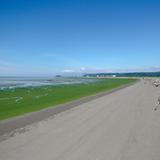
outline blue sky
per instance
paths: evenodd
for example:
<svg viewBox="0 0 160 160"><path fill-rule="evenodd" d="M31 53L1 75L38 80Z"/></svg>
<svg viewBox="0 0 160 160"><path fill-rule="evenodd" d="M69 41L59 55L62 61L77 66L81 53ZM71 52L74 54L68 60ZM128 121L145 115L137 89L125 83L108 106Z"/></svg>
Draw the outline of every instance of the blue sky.
<svg viewBox="0 0 160 160"><path fill-rule="evenodd" d="M141 71L159 71L160 69L160 1L150 0L66 0L0 0L0 75L51 75L59 73L72 73L76 72L80 73L93 72L108 72Z"/></svg>

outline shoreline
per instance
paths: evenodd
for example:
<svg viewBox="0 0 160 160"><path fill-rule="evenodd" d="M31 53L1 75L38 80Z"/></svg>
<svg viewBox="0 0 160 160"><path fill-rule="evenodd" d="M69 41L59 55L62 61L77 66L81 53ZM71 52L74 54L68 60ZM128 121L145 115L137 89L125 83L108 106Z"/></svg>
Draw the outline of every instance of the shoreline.
<svg viewBox="0 0 160 160"><path fill-rule="evenodd" d="M123 85L114 89L109 90L104 92L100 92L100 93L85 97L63 104L52 107L52 106L48 108L43 109L39 111L28 113L24 115L19 116L12 118L8 118L10 119L0 121L0 136L2 136L9 133L14 131L20 128L24 128L25 126L30 125L32 124L46 119L60 113L73 108L81 104L83 104L93 100L104 96L128 87L133 85L139 82L140 81L135 81L135 82Z"/></svg>

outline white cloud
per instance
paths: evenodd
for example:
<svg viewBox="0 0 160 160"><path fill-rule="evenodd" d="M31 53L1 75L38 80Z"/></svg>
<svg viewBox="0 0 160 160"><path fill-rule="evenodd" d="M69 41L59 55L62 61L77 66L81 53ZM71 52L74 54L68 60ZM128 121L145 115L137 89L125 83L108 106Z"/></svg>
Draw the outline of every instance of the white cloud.
<svg viewBox="0 0 160 160"><path fill-rule="evenodd" d="M86 67L80 67L82 68L79 70L84 71L86 70Z"/></svg>
<svg viewBox="0 0 160 160"><path fill-rule="evenodd" d="M74 70L66 69L67 70L63 70L62 72L67 73L74 73L75 71Z"/></svg>

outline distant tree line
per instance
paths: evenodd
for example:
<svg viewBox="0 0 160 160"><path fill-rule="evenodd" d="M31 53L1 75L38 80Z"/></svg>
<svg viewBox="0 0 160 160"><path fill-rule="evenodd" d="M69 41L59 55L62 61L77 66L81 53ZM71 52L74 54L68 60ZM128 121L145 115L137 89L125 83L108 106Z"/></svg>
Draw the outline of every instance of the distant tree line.
<svg viewBox="0 0 160 160"><path fill-rule="evenodd" d="M85 74L84 77L99 77L97 76L101 77L109 76L113 77L111 76L122 77L160 77L160 72L136 72L132 73L101 73L89 74Z"/></svg>

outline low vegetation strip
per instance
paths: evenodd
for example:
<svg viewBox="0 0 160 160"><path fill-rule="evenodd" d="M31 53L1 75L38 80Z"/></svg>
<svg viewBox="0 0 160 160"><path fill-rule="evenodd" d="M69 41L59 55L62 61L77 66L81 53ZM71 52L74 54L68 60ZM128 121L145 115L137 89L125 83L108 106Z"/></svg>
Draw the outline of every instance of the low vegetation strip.
<svg viewBox="0 0 160 160"><path fill-rule="evenodd" d="M79 99L80 98L98 93L116 88L126 84L132 83L136 81L135 79L102 79L93 83L83 84L75 84L69 85L51 86L35 87L23 88L9 89L1 90L0 93L0 120L2 120L20 115L22 115L26 113L37 111L46 108L51 107L68 102Z"/></svg>

